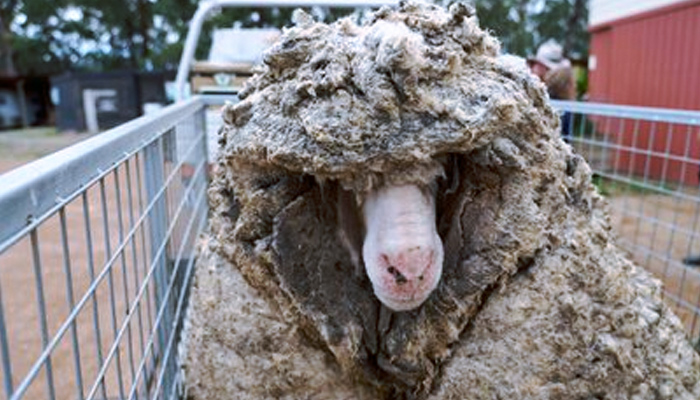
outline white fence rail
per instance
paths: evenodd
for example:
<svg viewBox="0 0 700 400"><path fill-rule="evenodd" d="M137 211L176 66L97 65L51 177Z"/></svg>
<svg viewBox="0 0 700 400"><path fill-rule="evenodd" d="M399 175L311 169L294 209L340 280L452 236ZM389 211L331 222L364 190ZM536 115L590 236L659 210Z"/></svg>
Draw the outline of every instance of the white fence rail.
<svg viewBox="0 0 700 400"><path fill-rule="evenodd" d="M207 220L206 190L208 179L206 113L212 98L196 97L167 108L154 115L140 118L11 172L0 177L0 363L4 399L141 399L176 398L179 385L176 358L180 329L195 258L195 243Z"/></svg>
<svg viewBox="0 0 700 400"><path fill-rule="evenodd" d="M680 110L555 101L554 106L567 113L562 118L562 132L574 149L586 158L595 174L594 183L609 200L613 223L620 242L635 261L663 281L666 301L681 318L692 338L700 337L700 112Z"/></svg>

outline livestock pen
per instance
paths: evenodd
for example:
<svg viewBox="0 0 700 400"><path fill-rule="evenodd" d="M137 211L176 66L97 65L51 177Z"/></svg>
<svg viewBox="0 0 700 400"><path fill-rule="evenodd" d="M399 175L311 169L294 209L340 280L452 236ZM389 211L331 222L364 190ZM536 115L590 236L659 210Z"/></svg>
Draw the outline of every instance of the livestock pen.
<svg viewBox="0 0 700 400"><path fill-rule="evenodd" d="M0 176L0 372L3 378L0 399L169 399L182 397L182 376L179 371L178 347L197 255L197 239L207 226L207 184L211 157L206 153L221 122L217 109L227 98L220 96L195 96ZM595 173L594 183L609 200L614 230L632 258L665 282L665 298L684 323L691 338L700 336L700 272L682 261L700 255L700 193L697 176L700 165L700 112L554 101L555 108L571 114L564 127L575 150L587 159ZM178 85L180 95L194 47L187 43Z"/></svg>

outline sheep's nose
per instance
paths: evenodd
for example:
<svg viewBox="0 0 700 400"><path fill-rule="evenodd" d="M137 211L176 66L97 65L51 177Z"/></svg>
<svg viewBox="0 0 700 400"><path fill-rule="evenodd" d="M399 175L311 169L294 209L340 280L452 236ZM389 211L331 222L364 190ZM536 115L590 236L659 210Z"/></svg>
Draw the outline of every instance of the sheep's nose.
<svg viewBox="0 0 700 400"><path fill-rule="evenodd" d="M381 253L380 257L382 266L384 269L385 278L389 283L397 286L402 289L411 290L417 289L424 282L426 271L430 269L434 256L434 249L419 247L402 250L394 254Z"/></svg>

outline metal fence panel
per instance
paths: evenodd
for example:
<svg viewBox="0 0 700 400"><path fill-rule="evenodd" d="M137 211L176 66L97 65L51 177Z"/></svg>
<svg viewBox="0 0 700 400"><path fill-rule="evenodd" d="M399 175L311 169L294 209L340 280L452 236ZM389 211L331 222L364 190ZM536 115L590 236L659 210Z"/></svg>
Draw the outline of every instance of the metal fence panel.
<svg viewBox="0 0 700 400"><path fill-rule="evenodd" d="M691 337L697 341L700 336L700 227L700 112L576 102L554 101L554 106L562 112L562 134L575 150L587 159L594 173L594 183L600 192L607 197L619 243L627 250L632 259L663 281L665 299L683 321Z"/></svg>
<svg viewBox="0 0 700 400"><path fill-rule="evenodd" d="M172 106L154 115L140 118L4 175L0 176L0 344L0 368L3 390L0 399L40 398L59 399L168 399L178 397L179 380L176 349L196 254L196 241L206 224L207 212L206 191L208 174L206 113L209 105L223 100L198 97Z"/></svg>

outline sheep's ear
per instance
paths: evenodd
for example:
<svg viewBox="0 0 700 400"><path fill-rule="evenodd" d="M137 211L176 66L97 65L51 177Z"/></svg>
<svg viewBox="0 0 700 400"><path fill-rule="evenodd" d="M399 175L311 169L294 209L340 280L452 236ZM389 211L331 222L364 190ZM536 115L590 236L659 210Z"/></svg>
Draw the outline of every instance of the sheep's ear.
<svg viewBox="0 0 700 400"><path fill-rule="evenodd" d="M451 220L457 210L460 197L459 195L461 183L464 173L465 164L463 155L453 154L448 154L441 157L440 161L443 167L444 175L435 182L436 187L435 196L437 210L438 224L438 229L442 235L445 225L451 225Z"/></svg>
<svg viewBox="0 0 700 400"><path fill-rule="evenodd" d="M338 184L336 207L337 207L338 231L339 238L350 254L351 260L355 268L356 277L361 277L364 272L364 267L362 259L362 248L364 237L364 227L359 207L357 203L355 193L345 190Z"/></svg>
<svg viewBox="0 0 700 400"><path fill-rule="evenodd" d="M449 195L454 194L458 190L460 182L461 177L460 162L458 155L454 154L447 155L447 161L445 169L445 173L446 177L445 181L446 185L445 189L445 193Z"/></svg>

